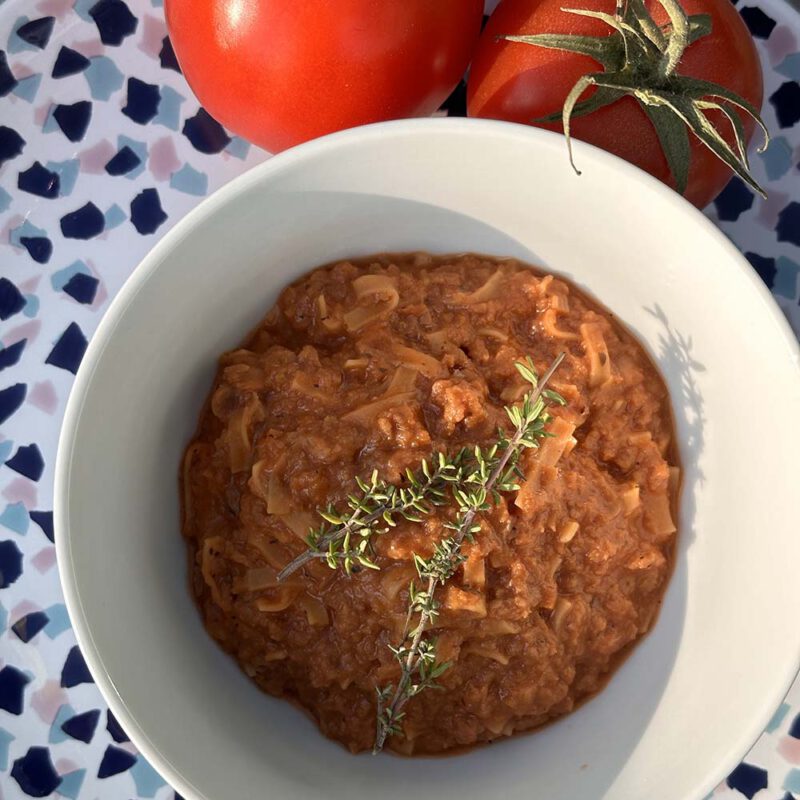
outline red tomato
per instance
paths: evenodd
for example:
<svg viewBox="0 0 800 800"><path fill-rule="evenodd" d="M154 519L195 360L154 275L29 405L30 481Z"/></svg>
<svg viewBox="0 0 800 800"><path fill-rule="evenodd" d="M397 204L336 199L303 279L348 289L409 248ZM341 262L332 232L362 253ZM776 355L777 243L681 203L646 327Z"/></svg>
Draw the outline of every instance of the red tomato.
<svg viewBox="0 0 800 800"><path fill-rule="evenodd" d="M204 107L224 126L273 152L330 132L380 120L432 114L445 99L464 73L480 29L483 0L166 0L166 16L172 44L185 76Z"/></svg>
<svg viewBox="0 0 800 800"><path fill-rule="evenodd" d="M552 33L607 36L612 30L601 21L560 11L565 6L614 13L615 0L580 0L570 4L561 0L503 0L491 17L480 40L470 71L467 99L469 115L527 123L561 109L568 92L582 75L603 70L592 57L497 39L501 35ZM763 97L762 72L755 47L747 28L730 0L681 0L687 14L709 14L712 19L712 33L688 46L676 71L680 74L711 81L725 86L760 109ZM670 185L674 185L654 128L635 99L627 97L586 116L572 118L571 135L624 158ZM691 164L685 197L700 208L708 204L731 178L731 170L690 133ZM730 144L734 144L730 125L719 112L709 112L709 117ZM654 19L661 26L669 20L656 0L644 0ZM743 122L748 139L754 131L754 122L747 116ZM533 125L563 131L561 123Z"/></svg>

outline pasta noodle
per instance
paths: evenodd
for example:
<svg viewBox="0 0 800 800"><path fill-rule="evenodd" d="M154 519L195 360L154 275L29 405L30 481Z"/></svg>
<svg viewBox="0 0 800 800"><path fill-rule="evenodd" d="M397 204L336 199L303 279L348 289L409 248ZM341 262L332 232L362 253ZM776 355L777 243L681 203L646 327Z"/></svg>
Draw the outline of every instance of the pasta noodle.
<svg viewBox="0 0 800 800"><path fill-rule="evenodd" d="M478 588L483 588L486 582L485 567L485 562L484 558L480 553L473 549L462 567L463 574L465 583L471 587Z"/></svg>
<svg viewBox="0 0 800 800"><path fill-rule="evenodd" d="M373 321L382 317L396 308L399 302L399 294L396 287L391 279L384 275L363 275L353 281L357 302L368 296L384 297L382 301L373 303L369 306L358 306L344 314L343 318L347 331L356 331Z"/></svg>
<svg viewBox="0 0 800 800"><path fill-rule="evenodd" d="M383 411L393 407L414 400L414 392L406 392L404 393L382 397L370 403L368 403L344 415L342 419L349 421L368 422Z"/></svg>
<svg viewBox="0 0 800 800"><path fill-rule="evenodd" d="M607 346L600 322L582 323L580 329L585 349L589 359L589 387L598 387L611 379L611 364Z"/></svg>
<svg viewBox="0 0 800 800"><path fill-rule="evenodd" d="M667 536L675 532L676 528L671 513L669 499L666 493L652 493L648 492L643 494L642 499L646 524L652 533L659 537Z"/></svg>
<svg viewBox="0 0 800 800"><path fill-rule="evenodd" d="M309 512L301 511L285 513L281 514L281 520L286 527L298 538L305 542L309 531L313 525L314 519Z"/></svg>
<svg viewBox="0 0 800 800"><path fill-rule="evenodd" d="M499 269L492 273L490 277L476 290L470 293L458 293L453 297L454 302L464 305L471 305L488 301L497 298L500 294L504 281L504 277L503 270Z"/></svg>
<svg viewBox="0 0 800 800"><path fill-rule="evenodd" d="M191 532L192 528L191 524L193 508L192 495L192 485L189 478L193 460L196 453L201 446L201 443L194 443L188 447L184 455L182 470L182 477L183 517L185 529Z"/></svg>
<svg viewBox="0 0 800 800"><path fill-rule="evenodd" d="M565 521L559 530L558 534L558 538L560 542L565 544L570 542L574 537L579 529L580 525L576 520L572 519Z"/></svg>
<svg viewBox="0 0 800 800"><path fill-rule="evenodd" d="M404 363L430 378L438 377L442 372L442 366L438 360L413 348L398 344L394 344L392 348L393 353L403 359Z"/></svg>
<svg viewBox="0 0 800 800"><path fill-rule="evenodd" d="M629 515L640 506L640 489L638 484L633 484L621 494L622 505L625 515Z"/></svg>
<svg viewBox="0 0 800 800"><path fill-rule="evenodd" d="M483 595L473 592L465 591L453 585L448 585L445 589L442 604L442 608L448 611L475 617L485 617L487 613L485 599Z"/></svg>
<svg viewBox="0 0 800 800"><path fill-rule="evenodd" d="M537 461L539 466L555 466L564 454L568 454L575 445L575 440L572 435L576 426L561 417L555 417L549 427L550 438L545 439L541 446Z"/></svg>
<svg viewBox="0 0 800 800"><path fill-rule="evenodd" d="M252 422L261 415L261 406L256 399L251 399L246 405L236 410L230 417L227 428L229 457L232 472L239 472L248 468L251 460L250 439L249 429Z"/></svg>
<svg viewBox="0 0 800 800"><path fill-rule="evenodd" d="M555 308L551 307L544 311L541 317L541 322L542 330L550 337L557 340L570 341L579 340L582 338L578 335L567 331L560 330L557 326L556 316L557 312Z"/></svg>

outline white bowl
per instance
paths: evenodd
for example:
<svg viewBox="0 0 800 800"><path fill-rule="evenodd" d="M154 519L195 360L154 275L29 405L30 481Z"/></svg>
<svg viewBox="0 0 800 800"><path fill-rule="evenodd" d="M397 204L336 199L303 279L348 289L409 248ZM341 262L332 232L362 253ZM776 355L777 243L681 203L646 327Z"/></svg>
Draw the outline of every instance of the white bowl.
<svg viewBox="0 0 800 800"><path fill-rule="evenodd" d="M114 713L152 764L188 799L408 798L411 784L438 800L493 797L560 800L697 800L732 768L761 731L787 689L800 661L796 572L800 556L796 511L800 457L800 377L796 341L759 279L726 238L686 202L647 175L599 150L577 143L580 178L570 170L561 136L505 123L470 120L423 120L381 124L334 135L286 152L231 183L192 212L157 245L120 292L90 344L70 399L57 463L56 514L58 559L68 606L85 659ZM511 255L544 265L584 286L629 325L654 355L671 389L686 474L677 565L658 624L599 696L572 715L542 731L451 758L415 760L349 755L290 705L260 693L205 633L187 587L185 548L178 531L177 466L222 351L235 345L269 308L284 285L320 263L353 255L414 249Z"/></svg>

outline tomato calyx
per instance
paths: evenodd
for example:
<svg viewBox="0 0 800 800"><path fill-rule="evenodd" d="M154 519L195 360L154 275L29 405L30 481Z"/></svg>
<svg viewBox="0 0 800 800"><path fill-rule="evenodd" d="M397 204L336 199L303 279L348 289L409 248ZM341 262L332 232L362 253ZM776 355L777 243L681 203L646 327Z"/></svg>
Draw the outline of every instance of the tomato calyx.
<svg viewBox="0 0 800 800"><path fill-rule="evenodd" d="M690 169L689 131L745 182L765 198L765 192L751 175L742 116L751 116L764 133L764 142L757 152L763 152L769 144L769 133L756 107L722 85L680 74L676 71L686 48L712 31L711 17L704 14L688 16L678 0L659 0L670 20L664 27L656 23L642 0L618 0L614 15L585 9L562 8L563 12L598 19L614 29L607 37L549 33L498 37L510 41L590 56L601 64L605 70L582 76L567 95L562 110L536 120L540 123L562 121L570 162L576 173L581 174L574 162L570 129L571 118L589 114L626 96L635 98L654 127L678 192L685 193ZM731 125L735 146L731 147L706 115L711 110L720 112ZM580 99L591 86L596 89L588 99Z"/></svg>

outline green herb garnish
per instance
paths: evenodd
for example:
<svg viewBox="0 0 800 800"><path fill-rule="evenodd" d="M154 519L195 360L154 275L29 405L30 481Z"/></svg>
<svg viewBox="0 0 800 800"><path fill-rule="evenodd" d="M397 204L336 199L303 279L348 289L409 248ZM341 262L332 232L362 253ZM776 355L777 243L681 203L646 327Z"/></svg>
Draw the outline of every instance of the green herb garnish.
<svg viewBox="0 0 800 800"><path fill-rule="evenodd" d="M435 596L437 587L446 583L465 560L461 546L482 530L477 516L499 501L502 493L517 491L522 474L518 462L523 449L537 447L540 439L549 435L545 428L550 418L545 400L564 406L564 398L545 387L563 359L563 353L556 358L540 381L530 358L514 365L531 387L518 405L504 408L514 430L510 436L499 429L497 442L488 448L461 449L453 458L439 452L431 462L423 460L418 471L406 471L408 486L400 487L383 482L375 470L368 481L356 479L359 492L348 496L347 511L340 513L333 506L318 512L324 521L308 535L309 548L290 562L277 576L280 581L311 560L324 560L332 569L341 568L350 576L356 566L379 570L373 558L373 537L388 532L400 518L417 524L436 507L454 504L457 510L452 520L444 524L453 533L436 544L429 559L414 553L414 562L422 587L410 582L406 620L400 643L390 647L402 671L398 683L376 688L377 698L376 736L373 752L380 752L389 736L402 734L403 709L410 699L424 690L436 686L436 681L450 666L449 662L437 662L436 639L427 635L438 617L440 605Z"/></svg>

